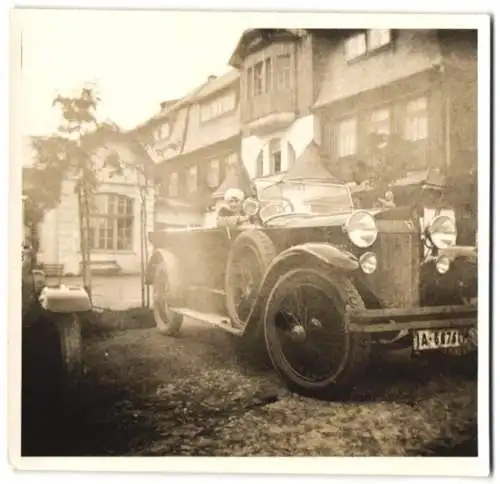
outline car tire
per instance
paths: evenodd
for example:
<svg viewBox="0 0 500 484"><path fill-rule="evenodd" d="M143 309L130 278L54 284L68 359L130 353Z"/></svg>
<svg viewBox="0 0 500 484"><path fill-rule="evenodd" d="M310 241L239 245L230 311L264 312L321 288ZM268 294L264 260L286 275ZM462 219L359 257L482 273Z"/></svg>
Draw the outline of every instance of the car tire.
<svg viewBox="0 0 500 484"><path fill-rule="evenodd" d="M263 232L259 230L243 232L237 236L229 252L225 280L226 304L228 313L232 321L237 327L241 328L245 327L248 322L248 318L252 311L255 299L258 295L257 291L266 271L276 256L276 249L275 245L269 237ZM248 276L251 280L247 282L251 287L247 298L239 297L242 288L237 285L244 279L241 274L241 268L246 266L249 271ZM241 304L247 305L242 309Z"/></svg>
<svg viewBox="0 0 500 484"><path fill-rule="evenodd" d="M370 357L370 337L363 333L353 333L346 330L345 314L347 309L364 309L364 303L359 293L351 281L343 275L333 274L326 270L314 268L297 268L287 272L276 282L267 299L263 320L265 342L272 365L292 391L312 397L333 397L345 396L366 370ZM292 364L292 359L306 355L310 366L318 366L326 374L314 380L306 376L307 368L300 370ZM295 306L306 308L299 311L307 315L303 318L294 314L293 305L288 302L289 296L304 290L309 289L300 298L302 302ZM304 341L295 347L291 337L301 319L304 326ZM334 360L330 367L322 364L329 358ZM288 343L292 350L286 355L285 348ZM313 351L307 345L323 349ZM336 345L337 349L332 349L332 345ZM283 345L279 337L284 339Z"/></svg>
<svg viewBox="0 0 500 484"><path fill-rule="evenodd" d="M170 309L167 301L168 287L168 276L166 264L162 260L156 267L153 283L153 313L157 329L162 335L173 336L178 334L181 328L183 320L183 315L174 312Z"/></svg>

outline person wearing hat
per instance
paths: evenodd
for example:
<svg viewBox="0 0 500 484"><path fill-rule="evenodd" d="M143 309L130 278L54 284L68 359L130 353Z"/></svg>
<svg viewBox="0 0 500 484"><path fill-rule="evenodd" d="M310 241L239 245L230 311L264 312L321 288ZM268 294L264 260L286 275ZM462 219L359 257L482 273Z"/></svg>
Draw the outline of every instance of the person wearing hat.
<svg viewBox="0 0 500 484"><path fill-rule="evenodd" d="M249 221L249 217L243 212L243 206L244 194L242 190L235 188L229 188L224 195L224 204L219 209L217 215L217 227L234 227Z"/></svg>
<svg viewBox="0 0 500 484"><path fill-rule="evenodd" d="M393 208L397 205L395 205L393 192L389 190L390 191L386 191L383 198L378 198L377 202L377 206L383 208Z"/></svg>

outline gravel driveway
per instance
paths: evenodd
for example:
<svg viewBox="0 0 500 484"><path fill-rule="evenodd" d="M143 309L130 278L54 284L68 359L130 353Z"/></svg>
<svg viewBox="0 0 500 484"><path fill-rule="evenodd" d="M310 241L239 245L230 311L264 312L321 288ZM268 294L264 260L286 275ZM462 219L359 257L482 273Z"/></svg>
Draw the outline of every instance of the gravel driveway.
<svg viewBox="0 0 500 484"><path fill-rule="evenodd" d="M61 451L66 455L91 455L284 456L342 456L471 455L476 452L476 380L448 372L442 374L422 363L411 361L399 354L396 361L386 361L373 368L347 401L337 402L314 400L288 393L273 371L242 359L231 336L219 330L192 322L184 325L181 335L176 338L163 337L152 328L119 331L85 339L86 376L78 402L66 419L65 431L70 433ZM152 317L147 315L147 323L152 326Z"/></svg>

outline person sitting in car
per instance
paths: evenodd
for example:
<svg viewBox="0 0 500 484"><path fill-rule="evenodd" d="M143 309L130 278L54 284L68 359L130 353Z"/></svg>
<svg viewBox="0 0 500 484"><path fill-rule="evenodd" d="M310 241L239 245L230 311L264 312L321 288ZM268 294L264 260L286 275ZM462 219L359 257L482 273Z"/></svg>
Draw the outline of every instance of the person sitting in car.
<svg viewBox="0 0 500 484"><path fill-rule="evenodd" d="M233 227L249 222L249 217L244 213L243 208L244 194L242 190L235 188L231 188L226 191L224 195L224 204L219 209L217 215L217 227Z"/></svg>

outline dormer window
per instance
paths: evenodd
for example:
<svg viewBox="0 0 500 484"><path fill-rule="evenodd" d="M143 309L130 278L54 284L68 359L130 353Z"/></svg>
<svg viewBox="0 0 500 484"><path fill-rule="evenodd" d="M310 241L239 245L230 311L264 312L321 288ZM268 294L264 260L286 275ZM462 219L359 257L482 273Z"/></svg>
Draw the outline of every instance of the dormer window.
<svg viewBox="0 0 500 484"><path fill-rule="evenodd" d="M156 129L154 133L154 138L157 142L158 141L168 138L170 134L170 127L168 123L165 123L156 128Z"/></svg>
<svg viewBox="0 0 500 484"><path fill-rule="evenodd" d="M391 41L391 29L373 29L368 31L368 50L374 50L389 44Z"/></svg>
<svg viewBox="0 0 500 484"><path fill-rule="evenodd" d="M367 50L365 33L359 33L347 39L345 43L345 56L348 61L356 58L361 56L365 54Z"/></svg>
<svg viewBox="0 0 500 484"><path fill-rule="evenodd" d="M356 59L385 46L391 43L392 40L391 29L371 29L366 31L360 32L353 35L346 39L344 45L346 62Z"/></svg>
<svg viewBox="0 0 500 484"><path fill-rule="evenodd" d="M202 123L218 117L232 111L236 108L236 94L234 91L230 91L209 100L202 104L200 108L200 119Z"/></svg>

